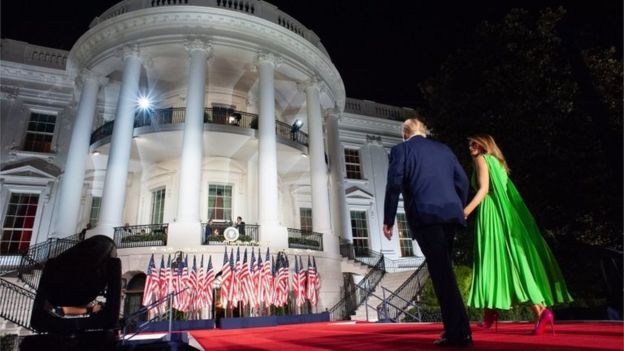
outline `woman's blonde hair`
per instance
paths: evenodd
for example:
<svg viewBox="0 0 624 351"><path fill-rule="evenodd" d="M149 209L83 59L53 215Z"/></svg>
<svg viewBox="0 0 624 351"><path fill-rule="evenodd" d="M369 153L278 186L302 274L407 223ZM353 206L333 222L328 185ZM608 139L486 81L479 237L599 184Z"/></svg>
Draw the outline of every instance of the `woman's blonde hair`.
<svg viewBox="0 0 624 351"><path fill-rule="evenodd" d="M469 142L474 142L483 152L491 155L498 159L508 174L510 173L510 169L502 152L496 143L493 137L487 134L478 134L468 137Z"/></svg>

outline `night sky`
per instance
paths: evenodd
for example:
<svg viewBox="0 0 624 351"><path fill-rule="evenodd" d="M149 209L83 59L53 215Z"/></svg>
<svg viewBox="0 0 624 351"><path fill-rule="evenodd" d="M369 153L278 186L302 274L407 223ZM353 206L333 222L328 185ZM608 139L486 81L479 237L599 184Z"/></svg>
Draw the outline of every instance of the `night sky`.
<svg viewBox="0 0 624 351"><path fill-rule="evenodd" d="M587 34L596 46L606 47L615 46L619 57L622 57L622 0L575 1L555 0L524 0L439 1L407 0L402 1L342 0L311 1L307 0L275 0L269 1L317 33L343 78L348 96L401 106L416 107L420 98L417 83L435 74L449 53L465 44L478 24L485 20L497 22L511 9L519 7L532 11L548 6L564 6L568 11L566 26ZM1 1L1 37L25 41L30 43L69 50L77 39L86 31L91 20L119 1L113 0L99 0L71 2L22 0Z"/></svg>

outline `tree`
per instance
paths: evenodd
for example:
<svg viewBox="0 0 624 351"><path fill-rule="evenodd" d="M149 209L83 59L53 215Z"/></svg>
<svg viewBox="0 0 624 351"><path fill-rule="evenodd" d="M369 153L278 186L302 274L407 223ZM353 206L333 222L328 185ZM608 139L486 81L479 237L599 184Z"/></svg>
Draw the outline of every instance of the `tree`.
<svg viewBox="0 0 624 351"><path fill-rule="evenodd" d="M472 166L467 150L466 137L474 133L487 133L494 136L505 154L512 169L512 177L548 240L555 244L576 241L622 250L622 62L614 58L614 49L594 48L579 48L571 44L569 35L564 41L559 33L566 10L546 8L536 15L520 9L514 9L499 23L484 23L478 27L471 41L448 58L437 76L420 85L428 104L423 113L431 118L434 135L450 144L466 168L471 170ZM470 251L472 236L465 236L457 248L464 253Z"/></svg>

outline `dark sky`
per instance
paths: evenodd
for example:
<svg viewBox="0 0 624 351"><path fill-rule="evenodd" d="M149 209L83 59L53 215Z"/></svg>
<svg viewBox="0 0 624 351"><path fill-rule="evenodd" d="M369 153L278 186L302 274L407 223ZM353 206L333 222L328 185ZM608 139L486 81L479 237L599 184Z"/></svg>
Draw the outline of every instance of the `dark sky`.
<svg viewBox="0 0 624 351"><path fill-rule="evenodd" d="M569 1L565 0L475 0L471 1L429 0L404 0L400 1L380 0L273 0L268 1L295 18L319 36L342 76L349 97L364 99L401 106L415 107L419 98L417 83L435 74L448 54L465 43L474 31L476 25L485 20L498 21L512 8L517 7L535 11L545 6L563 5L568 11L567 25L580 32L591 33L597 46L616 46L619 58L622 54L622 0ZM86 31L91 20L119 1L115 0L82 0L74 2L64 2L44 0L6 0L1 2L1 37L25 41L36 44L69 50L75 41Z"/></svg>

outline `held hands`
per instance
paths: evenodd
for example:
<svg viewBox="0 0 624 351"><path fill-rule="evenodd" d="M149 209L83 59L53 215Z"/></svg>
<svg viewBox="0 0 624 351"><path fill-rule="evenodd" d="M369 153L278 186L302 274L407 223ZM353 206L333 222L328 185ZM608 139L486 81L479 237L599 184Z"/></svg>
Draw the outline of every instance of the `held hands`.
<svg viewBox="0 0 624 351"><path fill-rule="evenodd" d="M393 225L389 225L385 224L383 226L383 230L384 234L388 240L391 240L392 234Z"/></svg>

